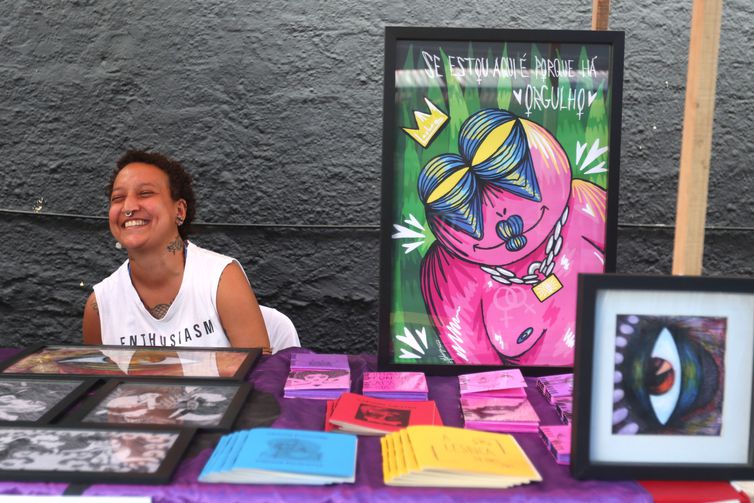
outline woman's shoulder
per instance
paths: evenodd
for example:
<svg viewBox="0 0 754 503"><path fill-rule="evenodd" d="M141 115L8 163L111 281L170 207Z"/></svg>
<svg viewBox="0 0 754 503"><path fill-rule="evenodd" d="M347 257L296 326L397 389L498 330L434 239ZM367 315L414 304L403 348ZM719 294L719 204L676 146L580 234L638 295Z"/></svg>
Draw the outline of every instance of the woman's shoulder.
<svg viewBox="0 0 754 503"><path fill-rule="evenodd" d="M194 256L199 257L205 260L223 264L227 264L237 260L232 257L201 247L188 240L187 253L189 256L193 254Z"/></svg>
<svg viewBox="0 0 754 503"><path fill-rule="evenodd" d="M100 288L109 286L114 285L120 282L125 278L128 278L128 260L125 260L115 271L95 285L94 286L95 291Z"/></svg>

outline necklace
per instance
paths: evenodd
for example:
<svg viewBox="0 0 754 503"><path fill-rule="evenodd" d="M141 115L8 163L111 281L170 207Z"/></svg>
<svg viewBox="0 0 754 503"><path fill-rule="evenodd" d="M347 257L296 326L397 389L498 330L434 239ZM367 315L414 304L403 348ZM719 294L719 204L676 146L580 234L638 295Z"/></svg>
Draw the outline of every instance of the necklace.
<svg viewBox="0 0 754 503"><path fill-rule="evenodd" d="M545 255L543 259L538 261L532 261L527 268L527 274L520 277L513 272L501 266L481 266L481 269L491 275L492 279L504 285L530 285L538 300L543 301L562 288L562 284L553 272L555 265L555 258L562 249L563 239L561 234L567 220L569 211L567 205L561 216L556 223L553 231L549 236L545 250Z"/></svg>

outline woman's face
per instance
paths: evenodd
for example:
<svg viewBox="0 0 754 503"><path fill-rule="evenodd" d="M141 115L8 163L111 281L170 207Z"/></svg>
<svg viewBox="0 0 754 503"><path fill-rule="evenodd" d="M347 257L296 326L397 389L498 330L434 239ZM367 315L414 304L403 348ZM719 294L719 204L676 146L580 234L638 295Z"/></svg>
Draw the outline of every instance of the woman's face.
<svg viewBox="0 0 754 503"><path fill-rule="evenodd" d="M143 163L132 163L127 165L120 171L115 179L110 200L109 223L111 233L122 246L129 250L153 247L163 247L178 236L176 218L185 219L186 205L184 200L174 201L171 196L168 175L156 166ZM127 211L132 216L125 216Z"/></svg>

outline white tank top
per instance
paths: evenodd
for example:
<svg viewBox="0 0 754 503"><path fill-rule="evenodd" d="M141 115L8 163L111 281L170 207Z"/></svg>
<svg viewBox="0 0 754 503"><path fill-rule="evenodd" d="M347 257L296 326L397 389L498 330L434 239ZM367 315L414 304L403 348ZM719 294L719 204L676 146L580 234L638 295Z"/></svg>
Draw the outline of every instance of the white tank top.
<svg viewBox="0 0 754 503"><path fill-rule="evenodd" d="M199 247L189 242L186 249L186 260L182 282L178 293L163 319L155 319L144 306L131 281L128 259L110 276L94 286L101 327L102 344L130 346L182 346L205 347L229 347L230 343L220 322L216 304L217 289L222 272L234 259Z"/></svg>

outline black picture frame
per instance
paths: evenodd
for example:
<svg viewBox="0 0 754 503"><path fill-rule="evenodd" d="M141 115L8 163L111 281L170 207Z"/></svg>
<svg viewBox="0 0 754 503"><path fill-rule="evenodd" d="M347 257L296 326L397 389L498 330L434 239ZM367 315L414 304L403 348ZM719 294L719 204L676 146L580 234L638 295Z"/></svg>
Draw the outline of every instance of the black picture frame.
<svg viewBox="0 0 754 503"><path fill-rule="evenodd" d="M192 428L202 431L229 431L234 424L252 389L249 382L183 379L177 380L111 379L74 410L66 416L62 424L79 427L104 425L127 429L161 429ZM140 394L160 394L152 398L155 402L149 406L143 401L122 408L119 413L109 415L105 420L93 419L96 415L106 413L106 407L111 400L126 396L134 396L135 388L142 388ZM222 397L224 403L217 409L212 403L202 410L201 399L208 402L209 398L192 396L195 390L186 389L200 387L204 393L210 392ZM218 412L205 420L188 416L197 413L209 411ZM185 394L175 395L176 390Z"/></svg>
<svg viewBox="0 0 754 503"><path fill-rule="evenodd" d="M187 428L170 430L143 429L139 430L102 427L88 427L84 428L54 426L2 426L0 430L0 480L82 483L165 484L169 482L196 430ZM113 451L130 442L128 455L134 453L131 470L127 470L128 466L119 467L112 455ZM160 448L164 448L162 458L153 458ZM127 457L120 464L126 466L129 462ZM109 463L110 470L101 468ZM142 472L140 465L149 470ZM147 454L139 459L141 453ZM28 468L21 468L25 463Z"/></svg>
<svg viewBox="0 0 754 503"><path fill-rule="evenodd" d="M52 423L76 403L98 383L99 379L85 378L62 378L58 376L0 376L0 394L3 398L0 404L0 426L19 425L44 425ZM17 419L10 418L17 413ZM37 384L36 388L29 384Z"/></svg>
<svg viewBox="0 0 754 503"><path fill-rule="evenodd" d="M215 380L244 380L251 369L261 355L261 348L222 348L216 347L200 348L172 346L168 347L98 345L53 345L41 344L27 348L16 355L0 363L0 376L64 375L79 378L113 378L126 379L135 378L164 379L189 378ZM221 375L213 375L197 361L191 375L177 374L178 366L184 371L178 352L192 356L210 358L214 355L217 368L219 354L234 361L227 362L227 370L218 369ZM116 355L123 355L129 358L129 373L125 371L111 358ZM132 355L138 352L142 353L142 362L133 363L127 353ZM165 360L159 366L154 360L161 357ZM131 365L138 365L132 372ZM60 362L65 360L66 364L61 366ZM45 355L54 355L46 359Z"/></svg>
<svg viewBox="0 0 754 503"><path fill-rule="evenodd" d="M574 387L571 469L573 476L580 479L747 480L754 478L754 385L754 279L605 274L580 276Z"/></svg>
<svg viewBox="0 0 754 503"><path fill-rule="evenodd" d="M605 223L598 226L604 240L602 249L592 241L598 259L605 262L589 265L599 270L578 269L582 272L615 272L617 233L617 220L624 36L623 32L519 30L410 27L386 27L385 49L383 145L379 329L378 360L380 370L421 371L431 375L453 375L519 366L526 375L542 375L569 371L572 365L575 321L576 277L570 271L564 274L568 280L561 283L563 308L559 315L548 319L566 318L568 326L560 333L560 327L540 326L544 316L530 314L532 322L527 330L504 333L500 341L495 343L498 333L488 326L486 319L501 319L495 315L481 315L484 303L480 301L467 302L466 293L458 296L457 306L452 304L451 283L462 289L472 286L481 290L486 279L450 281L446 272L464 269L453 265L467 262L460 256L465 253L441 243L435 251L431 249L438 241L427 214L441 215L440 211L430 207L434 194L451 181L455 184L448 194L460 187L467 174L450 160L442 160L432 166L446 166L433 171L428 166L438 158L431 143L447 134L448 153L460 146L452 141L464 127L457 123L463 118L464 124L482 112L485 106L503 110L499 100L504 93L515 118L520 119L517 111L527 99L526 72L520 72L519 77L509 66L510 82L508 89L501 84L490 94L486 88L471 92L469 98L462 92L455 91L455 98L449 98L453 86L445 84L421 84L422 80L442 77L441 73L458 75L450 61L449 50L455 51L456 63L468 55L471 61L472 46L479 47L474 56L485 54L488 68L494 70L489 55L493 48L512 52L523 46L547 48L548 54L572 54L579 50L607 56L600 68L600 81L587 79L573 84L573 94L579 94L588 84L595 86L587 91L589 107L594 103L604 108L603 145L607 142L610 149L599 150L600 144L584 136L583 143L576 141L569 143L567 156L575 155L579 169L584 169L593 178L599 177L604 201L604 214L598 211ZM521 306L535 309L549 298L546 285L557 289L557 275L569 267L562 265L551 267L559 259L556 252L552 258L548 254L537 264L543 270L541 279L537 268L526 276L519 276L497 264L486 268L494 272L495 284L514 283L507 291L523 296L520 282L528 281L531 286ZM522 253L532 254L543 250L560 251L560 232L552 229L553 245L531 239L538 247L532 253L523 245ZM454 309L460 306L472 306L460 325L471 328L452 329ZM432 216L434 220L456 232L462 224L451 223L451 216ZM453 99L467 105L468 118L458 111L459 119L454 123ZM571 218L571 228L581 229L577 220L564 210L559 219L566 222ZM414 94L405 99L397 90L398 72L403 88ZM469 260L475 266L469 276L480 277L482 262ZM421 193L423 185L434 188L425 202ZM433 185L440 172L454 174ZM588 159L605 161L595 167L586 167ZM511 218L507 225L520 228L521 218L516 222ZM456 220L466 218L461 209L457 209ZM425 170L428 174L423 179L417 190L417 181ZM559 88L546 76L550 90ZM563 340L567 347L563 349L553 346ZM449 153L449 158L462 160L461 156ZM481 188L483 181L467 182ZM412 134L407 130L416 126L418 133ZM519 343L528 347L519 354ZM424 292L433 286L437 294ZM536 345L547 346L547 354ZM602 96L601 100L590 101L595 96ZM535 287L540 288L539 293L531 294ZM428 121L426 128L417 121ZM514 104L512 96L518 98L518 106ZM556 279L555 283L548 281L554 274ZM588 61L579 54L579 62ZM507 280L509 272L516 280ZM420 51L427 52L430 56L419 55ZM562 142L559 135L553 144ZM578 243L590 242L586 237ZM593 157L599 151L603 157ZM466 167L475 165L472 159ZM466 224L473 226L474 221L470 220ZM420 141L430 142L424 147ZM599 94L604 85L604 96ZM407 161L413 155L416 161ZM483 353L476 348L484 346ZM518 319L514 312L511 319ZM576 165L568 161L568 167Z"/></svg>

